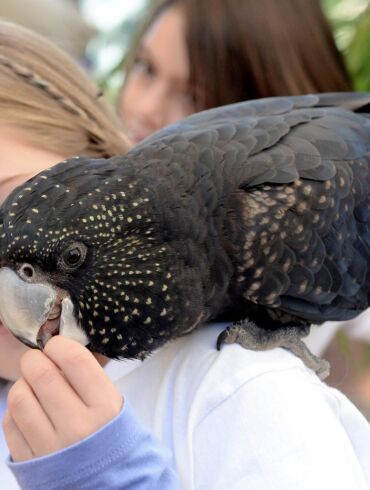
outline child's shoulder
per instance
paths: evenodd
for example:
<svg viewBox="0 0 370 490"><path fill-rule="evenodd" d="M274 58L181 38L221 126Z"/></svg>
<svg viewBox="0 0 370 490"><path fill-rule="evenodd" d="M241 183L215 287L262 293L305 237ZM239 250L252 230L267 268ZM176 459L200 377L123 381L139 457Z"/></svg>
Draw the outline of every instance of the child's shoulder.
<svg viewBox="0 0 370 490"><path fill-rule="evenodd" d="M268 389L280 391L280 387L276 386L275 379L288 386L294 386L298 384L313 384L323 385L320 381L303 363L300 359L290 352L282 348L278 348L265 351L255 351L246 349L237 344L225 344L219 352L216 348L217 336L225 329L226 324L209 324L188 336L178 340L176 344L168 346L167 359L169 371L173 371L173 376L187 391L190 396L194 396L196 391L198 400L202 399L208 409L219 404L232 397L244 387L247 394L252 386L254 392L259 390L264 393Z"/></svg>
<svg viewBox="0 0 370 490"><path fill-rule="evenodd" d="M276 377L289 386L299 384L305 379L308 384L321 382L303 364L301 360L289 352L280 348L262 352L248 350L236 344L224 345L219 352L216 345L218 335L226 328L227 324L209 324L188 335L171 342L143 362L130 361L131 365L124 363L121 368L116 364L115 382L133 403L137 405L138 387L142 387L139 405L152 406L166 402L166 407L174 407L178 404L189 409L196 406L197 417L202 418L203 415L230 398L243 387L253 386L254 392L260 389L263 393L269 385L278 389L273 381Z"/></svg>

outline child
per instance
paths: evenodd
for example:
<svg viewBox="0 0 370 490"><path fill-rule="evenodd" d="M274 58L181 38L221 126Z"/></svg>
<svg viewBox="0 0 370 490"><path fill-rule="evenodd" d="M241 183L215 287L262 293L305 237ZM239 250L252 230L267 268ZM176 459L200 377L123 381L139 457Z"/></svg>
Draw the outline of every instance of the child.
<svg viewBox="0 0 370 490"><path fill-rule="evenodd" d="M62 340L62 351L68 355L65 359L55 358L49 345L45 355L28 349L0 326L0 377L14 381L20 379L13 386L3 385L0 395L2 415L6 409L6 397L9 391L10 412L13 416L5 416L4 425L13 459L21 462L47 453L38 451L40 442L48 442L47 451L56 450L79 440L96 431L98 440L106 442L111 439L109 456L102 442L95 446L86 439L82 448L89 452L85 460L79 457L81 449L75 447L63 452L64 465L54 465L46 458L39 458L36 465L31 460L19 466L13 463L19 484L25 488L60 488L64 485L74 488L93 486L97 488L177 488L177 477L172 469L169 453L136 418L129 406L102 370L97 361L86 349L65 339L55 339L56 346ZM2 155L0 165L1 199L16 185L44 168L76 154L85 154L94 157L107 157L126 152L127 147L121 136L119 125L99 94L97 88L69 58L44 39L16 25L0 22L0 140ZM37 406L36 419L32 419L34 405L23 405L27 399L22 390L31 387L38 392L28 377L34 373L39 380L47 375L46 366L59 366L55 372L60 383L49 390L53 408L57 400L63 425L61 432L61 445L56 433L43 439L43 428L50 415L49 411L44 412ZM20 488L3 462L0 466L1 489ZM33 446L28 431L24 438L17 429L17 424L23 427L17 411L26 410L27 430L35 429L37 447ZM91 387L93 398L84 399L84 386ZM73 391L74 397L70 406L65 395ZM23 369L21 373L20 358L23 353ZM18 448L26 442L26 451ZM69 368L72 378L65 376ZM96 407L85 406L91 402ZM5 452L4 441L0 447Z"/></svg>

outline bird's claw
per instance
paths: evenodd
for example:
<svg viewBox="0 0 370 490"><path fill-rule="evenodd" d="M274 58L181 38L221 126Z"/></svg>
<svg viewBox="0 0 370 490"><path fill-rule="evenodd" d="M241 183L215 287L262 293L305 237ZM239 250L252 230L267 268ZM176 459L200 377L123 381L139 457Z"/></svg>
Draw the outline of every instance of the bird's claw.
<svg viewBox="0 0 370 490"><path fill-rule="evenodd" d="M242 347L253 350L268 350L277 347L281 347L289 350L302 360L308 368L312 369L322 381L330 374L330 365L327 361L312 354L304 343L300 338L306 336L310 330L310 326L289 327L272 330L268 330L258 327L253 321L245 320L230 326L220 333L217 339L217 349L220 350L223 344L239 343Z"/></svg>
<svg viewBox="0 0 370 490"><path fill-rule="evenodd" d="M324 359L320 359L319 357L319 361L317 366L314 370L316 374L319 378L321 380L323 380L329 376L330 372L330 363Z"/></svg>
<svg viewBox="0 0 370 490"><path fill-rule="evenodd" d="M226 341L227 337L228 337L230 328L228 326L225 330L220 333L217 339L217 349L219 352L222 346Z"/></svg>

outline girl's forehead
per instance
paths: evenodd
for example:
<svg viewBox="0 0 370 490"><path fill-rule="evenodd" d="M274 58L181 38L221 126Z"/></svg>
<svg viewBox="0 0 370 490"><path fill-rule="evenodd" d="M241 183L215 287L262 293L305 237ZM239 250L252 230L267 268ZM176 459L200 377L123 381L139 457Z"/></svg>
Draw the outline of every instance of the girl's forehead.
<svg viewBox="0 0 370 490"><path fill-rule="evenodd" d="M187 80L189 76L189 63L188 54L185 37L185 19L182 10L178 7L173 6L166 9L158 16L143 36L139 50L150 56L155 64L175 80Z"/></svg>

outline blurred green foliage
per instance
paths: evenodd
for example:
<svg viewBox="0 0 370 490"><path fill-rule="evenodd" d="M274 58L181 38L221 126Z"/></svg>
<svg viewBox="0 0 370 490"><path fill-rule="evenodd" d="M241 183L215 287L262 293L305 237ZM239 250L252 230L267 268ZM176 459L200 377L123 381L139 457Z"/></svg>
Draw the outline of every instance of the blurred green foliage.
<svg viewBox="0 0 370 490"><path fill-rule="evenodd" d="M346 64L353 80L354 89L360 91L370 91L370 0L322 0L322 5L332 26L337 44L345 58Z"/></svg>
<svg viewBox="0 0 370 490"><path fill-rule="evenodd" d="M144 17L148 4L148 0L142 0L130 16L126 17L116 26L100 32L88 46L87 57L91 65L91 74L103 91L106 98L114 105L124 80L124 64L126 56L132 44L136 32Z"/></svg>

